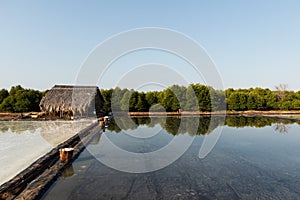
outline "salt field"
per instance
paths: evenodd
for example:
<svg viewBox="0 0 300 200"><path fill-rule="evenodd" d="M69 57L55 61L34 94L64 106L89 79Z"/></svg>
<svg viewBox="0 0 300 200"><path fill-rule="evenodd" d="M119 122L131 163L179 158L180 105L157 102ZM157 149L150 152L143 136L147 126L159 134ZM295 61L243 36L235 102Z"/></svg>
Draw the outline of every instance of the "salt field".
<svg viewBox="0 0 300 200"><path fill-rule="evenodd" d="M36 160L48 152L57 145L65 141L92 123L92 120L82 120L78 121L4 121L0 122L0 185L12 178L27 167Z"/></svg>

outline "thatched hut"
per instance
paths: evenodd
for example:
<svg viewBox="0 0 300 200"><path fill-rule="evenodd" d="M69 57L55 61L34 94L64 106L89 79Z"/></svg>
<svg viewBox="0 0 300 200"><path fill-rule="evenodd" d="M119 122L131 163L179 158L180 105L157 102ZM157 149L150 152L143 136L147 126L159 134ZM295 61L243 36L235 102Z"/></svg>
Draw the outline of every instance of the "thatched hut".
<svg viewBox="0 0 300 200"><path fill-rule="evenodd" d="M94 86L75 86L59 85L55 85L52 89L48 91L42 99L39 106L40 106L41 111L45 112L47 115L58 116L62 118L78 117L101 116L104 101L98 87Z"/></svg>

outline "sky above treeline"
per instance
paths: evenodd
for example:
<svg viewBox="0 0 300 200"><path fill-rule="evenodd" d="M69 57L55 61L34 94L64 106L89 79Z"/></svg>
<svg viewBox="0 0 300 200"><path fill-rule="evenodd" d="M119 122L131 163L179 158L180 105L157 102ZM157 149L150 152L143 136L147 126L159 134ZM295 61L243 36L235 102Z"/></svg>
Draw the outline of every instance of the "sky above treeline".
<svg viewBox="0 0 300 200"><path fill-rule="evenodd" d="M300 91L300 83L299 79L300 69L300 1L294 0L259 0L243 1L237 0L217 1L173 1L169 0L161 1L113 1L56 1L0 1L0 61L1 71L0 88L9 88L14 85L22 85L23 87L44 90L51 88L54 84L75 84L82 65L90 53L102 42L119 33L133 29L147 27L159 27L177 31L191 38L202 46L215 64L223 83L224 88L243 88L258 87L274 89L278 84L287 84L289 89ZM124 76L138 65L157 63L167 65L171 69L186 76L187 83L205 83L205 80L198 79L189 68L188 64L178 58L163 52L147 50L126 55L114 63L104 76L99 78L98 84L100 88L107 88L114 87ZM137 86L133 89L143 89L147 90L147 86ZM156 86L163 88L163 84L156 83ZM174 78L169 83L177 83Z"/></svg>

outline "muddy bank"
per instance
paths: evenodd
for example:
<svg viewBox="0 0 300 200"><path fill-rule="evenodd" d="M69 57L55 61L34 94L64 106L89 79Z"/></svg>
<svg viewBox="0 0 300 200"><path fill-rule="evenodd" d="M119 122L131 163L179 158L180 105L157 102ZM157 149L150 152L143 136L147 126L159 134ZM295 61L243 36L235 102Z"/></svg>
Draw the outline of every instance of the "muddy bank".
<svg viewBox="0 0 300 200"><path fill-rule="evenodd" d="M0 113L0 120L3 121L16 120L20 118L20 114L18 113Z"/></svg>
<svg viewBox="0 0 300 200"><path fill-rule="evenodd" d="M0 111L0 121L9 121L26 120L52 120L61 119L57 116L51 116L44 114L46 113L40 112L36 112L18 113L1 113Z"/></svg>
<svg viewBox="0 0 300 200"><path fill-rule="evenodd" d="M279 115L300 115L300 111L299 110L287 111L277 111L279 110L271 111L256 111L253 110L249 111L226 111L206 112L191 112L187 111L177 112L129 112L128 115L131 116L166 116L164 115L173 116L179 116L177 115L186 116L190 116L209 115L272 115L270 116ZM127 113L120 113L120 115L123 114L123 115Z"/></svg>
<svg viewBox="0 0 300 200"><path fill-rule="evenodd" d="M189 116L210 115L300 115L300 110L280 111L281 110L263 111L259 111L251 110L249 111L227 111L205 112L192 112L188 111L176 112L125 112L113 112L114 116L148 116L179 116L177 115L185 116ZM62 119L58 116L46 115L45 113L41 112L29 112L27 113L0 113L0 121L4 121L25 120L55 120ZM72 119L66 118L63 119L66 120L70 120Z"/></svg>

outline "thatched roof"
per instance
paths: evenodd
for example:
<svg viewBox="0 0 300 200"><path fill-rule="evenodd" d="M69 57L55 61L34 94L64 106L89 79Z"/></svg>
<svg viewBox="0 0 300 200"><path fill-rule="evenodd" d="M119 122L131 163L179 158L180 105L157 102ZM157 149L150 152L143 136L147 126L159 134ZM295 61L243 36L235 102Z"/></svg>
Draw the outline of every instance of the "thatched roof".
<svg viewBox="0 0 300 200"><path fill-rule="evenodd" d="M40 109L45 112L49 114L59 114L60 116L65 115L78 115L82 116L85 115L89 115L93 112L99 113L103 105L103 99L97 86L75 86L59 85L55 85L52 89L48 91L42 99L40 103Z"/></svg>

